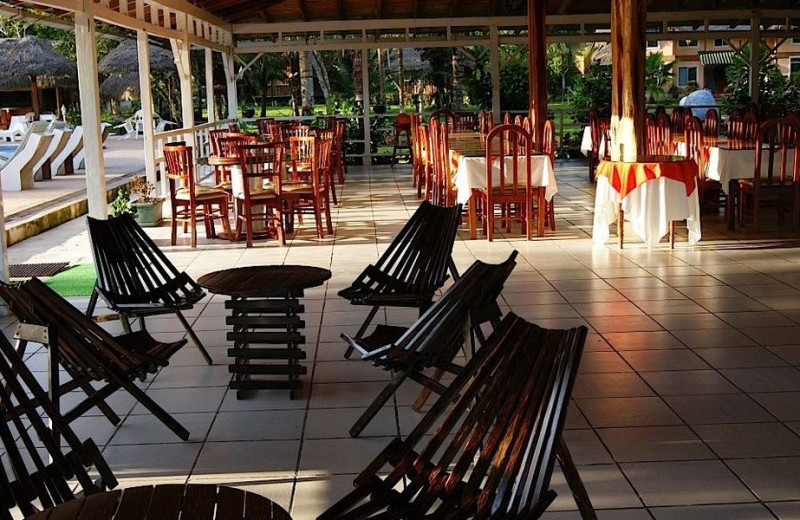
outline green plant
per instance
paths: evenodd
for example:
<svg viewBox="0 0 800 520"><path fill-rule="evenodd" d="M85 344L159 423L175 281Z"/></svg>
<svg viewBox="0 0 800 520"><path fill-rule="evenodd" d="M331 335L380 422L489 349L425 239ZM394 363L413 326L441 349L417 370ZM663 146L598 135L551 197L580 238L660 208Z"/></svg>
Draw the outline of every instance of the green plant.
<svg viewBox="0 0 800 520"><path fill-rule="evenodd" d="M155 186L144 178L140 176L134 176L129 184L130 193L129 198L132 198L132 202L137 203L151 203L160 201L164 199L155 195Z"/></svg>
<svg viewBox="0 0 800 520"><path fill-rule="evenodd" d="M125 186L118 188L115 199L110 203L110 212L112 216L118 216L127 213L134 215L136 215L137 211L135 207L131 205L130 194Z"/></svg>
<svg viewBox="0 0 800 520"><path fill-rule="evenodd" d="M610 107L611 101L612 69L610 65L605 65L595 62L589 68L584 75L578 78L575 84L570 100L571 107L582 113L584 118L588 110L593 108L598 109L603 109Z"/></svg>
<svg viewBox="0 0 800 520"><path fill-rule="evenodd" d="M673 82L673 68L676 61L665 62L663 52L653 52L646 57L645 87L649 102L657 103L664 102L668 96L665 87Z"/></svg>

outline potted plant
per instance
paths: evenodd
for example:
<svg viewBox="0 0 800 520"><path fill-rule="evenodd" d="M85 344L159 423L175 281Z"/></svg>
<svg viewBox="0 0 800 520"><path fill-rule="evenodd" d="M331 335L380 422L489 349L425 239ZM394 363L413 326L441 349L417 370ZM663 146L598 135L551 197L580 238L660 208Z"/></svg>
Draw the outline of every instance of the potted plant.
<svg viewBox="0 0 800 520"><path fill-rule="evenodd" d="M244 118L253 118L255 115L255 109L251 107L247 106L245 106L242 111L242 114Z"/></svg>
<svg viewBox="0 0 800 520"><path fill-rule="evenodd" d="M139 224L143 227L155 227L161 224L163 217L163 204L165 199L162 197L155 196L155 186L140 176L135 176L131 181L129 185L130 193L131 208Z"/></svg>

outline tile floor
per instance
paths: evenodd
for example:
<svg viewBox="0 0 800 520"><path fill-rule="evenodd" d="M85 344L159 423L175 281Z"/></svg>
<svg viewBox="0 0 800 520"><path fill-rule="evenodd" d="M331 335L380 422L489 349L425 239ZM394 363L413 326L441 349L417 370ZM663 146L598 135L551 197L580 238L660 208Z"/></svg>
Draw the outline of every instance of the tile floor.
<svg viewBox="0 0 800 520"><path fill-rule="evenodd" d="M727 233L720 218L706 218L702 244L691 249L679 240L674 252L665 245L650 251L633 241L620 251L614 244L594 248L590 241L593 194L582 164L559 164L558 232L528 243L518 237L469 241L464 229L453 253L461 270L474 260L501 261L516 247L521 256L503 294L504 307L549 328L587 324L591 330L564 433L601 519L629 520L800 519L800 309L800 243L798 236L784 233ZM351 488L352 479L395 435L408 433L420 416L409 409L418 389L409 381L358 440L347 437L348 428L386 382L387 374L363 362L343 360L340 332L354 332L365 313L338 298L335 294L386 246L416 206L407 169L374 168L369 175L353 169L335 213L336 237L317 241L305 226L286 249L263 243L249 250L236 245L205 242L195 251L185 245L167 247L168 228L153 229L153 235L176 264L195 276L224 267L269 263L296 263L330 267L334 276L326 286L308 291L306 298L307 375L301 397L291 402L283 391L261 391L253 400L237 401L228 388L223 298L211 296L189 314L216 362L207 367L191 345L174 356L171 364L144 384L148 393L191 431L191 441L183 443L125 394L115 395L110 402L125 420L117 429L95 415L74 423L80 435L92 435L124 486L145 482L222 482L260 492L288 508L295 520L311 519ZM78 220L10 249L12 262L35 261L45 256L86 261L89 253L83 223ZM559 497L545 518L562 520L579 518L559 473L553 478ZM182 336L172 318L150 320L152 332L165 340ZM411 312L392 313L379 318L399 325L413 320ZM27 359L35 371L45 369L42 352Z"/></svg>

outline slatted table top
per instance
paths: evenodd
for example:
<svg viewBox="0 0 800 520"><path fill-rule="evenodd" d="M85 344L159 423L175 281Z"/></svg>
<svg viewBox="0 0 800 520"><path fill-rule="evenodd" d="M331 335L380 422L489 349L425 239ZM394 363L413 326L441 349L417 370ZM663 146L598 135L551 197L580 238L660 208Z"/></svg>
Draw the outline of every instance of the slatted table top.
<svg viewBox="0 0 800 520"><path fill-rule="evenodd" d="M245 298L252 297L267 297L318 286L322 284L330 278L332 274L329 270L317 267L296 265L264 265L227 269L206 274L198 279L198 283L213 293Z"/></svg>
<svg viewBox="0 0 800 520"><path fill-rule="evenodd" d="M199 520L291 520L290 515L281 507L264 497L238 489L223 486L191 484L171 484L169 485L143 486L105 492L66 502L56 507L28 517L26 520L141 520L149 519L170 520L184 519Z"/></svg>

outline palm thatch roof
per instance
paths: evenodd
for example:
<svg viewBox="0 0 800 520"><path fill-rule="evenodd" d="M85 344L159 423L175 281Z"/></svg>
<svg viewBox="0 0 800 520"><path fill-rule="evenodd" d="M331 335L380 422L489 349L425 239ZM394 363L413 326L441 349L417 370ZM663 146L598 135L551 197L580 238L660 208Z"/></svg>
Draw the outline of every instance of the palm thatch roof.
<svg viewBox="0 0 800 520"><path fill-rule="evenodd" d="M121 75L112 75L105 79L100 85L100 95L102 99L120 99L126 92L130 92L134 96L138 96L140 91L139 76L137 72Z"/></svg>
<svg viewBox="0 0 800 520"><path fill-rule="evenodd" d="M98 70L102 73L123 76L134 73L138 76L139 65L138 58L137 41L128 39L123 41L114 49L101 59L98 65ZM151 71L159 72L163 72L176 70L172 52L168 50L152 45L149 45L150 63Z"/></svg>
<svg viewBox="0 0 800 520"><path fill-rule="evenodd" d="M70 60L53 50L51 42L34 36L28 36L23 38L14 38L0 39L0 62L2 66L0 73L0 89L9 90L29 89L31 85L31 76L37 77L37 85L45 87L75 85L77 81L77 68Z"/></svg>

